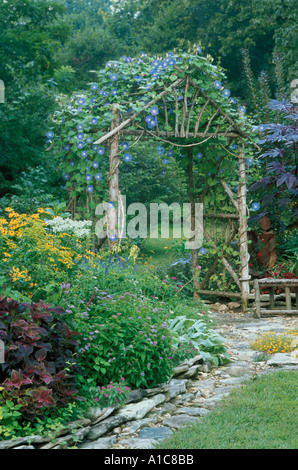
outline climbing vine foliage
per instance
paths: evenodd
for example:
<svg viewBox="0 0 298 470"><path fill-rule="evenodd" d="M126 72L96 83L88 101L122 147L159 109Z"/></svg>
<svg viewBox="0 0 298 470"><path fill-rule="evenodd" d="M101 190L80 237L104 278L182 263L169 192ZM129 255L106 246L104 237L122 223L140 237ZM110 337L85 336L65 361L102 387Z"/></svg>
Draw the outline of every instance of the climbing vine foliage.
<svg viewBox="0 0 298 470"><path fill-rule="evenodd" d="M60 96L58 100L59 109L53 114L53 126L47 133L50 152L57 158L58 170L66 181L66 186L70 197L76 200L76 215L87 218L94 212L97 203L107 199L107 176L109 158L108 139L100 145L93 143L110 131L113 117L112 108L118 108L121 122L134 117L122 133L119 150L121 165L131 165L137 156L137 144L141 137L150 138L153 151L166 167L175 158L182 166L186 167L186 149L192 146L194 158L194 172L197 178L207 179L210 186L216 187L218 177L229 172L235 176L229 180L237 188L235 170L237 163L237 138L228 140L224 134L234 129L224 113L251 135L252 125L247 116L245 107L232 97L229 89L224 86L225 76L224 72L220 67L213 65L211 56L204 57L199 46L191 52L168 53L165 57L150 57L143 53L139 58L123 57L118 61L109 61L103 70L90 72L94 78L89 85L89 89L76 93L71 96ZM217 112L209 104L211 98L223 112ZM247 162L253 162L249 144L247 148ZM209 138L213 131L215 138ZM255 137L247 137L251 142ZM206 130L206 137L201 136Z"/></svg>

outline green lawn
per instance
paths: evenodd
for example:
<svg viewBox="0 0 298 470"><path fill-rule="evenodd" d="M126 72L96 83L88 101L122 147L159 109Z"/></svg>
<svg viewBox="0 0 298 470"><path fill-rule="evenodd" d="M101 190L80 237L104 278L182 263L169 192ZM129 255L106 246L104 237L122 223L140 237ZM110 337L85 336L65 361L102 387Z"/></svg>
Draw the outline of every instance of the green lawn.
<svg viewBox="0 0 298 470"><path fill-rule="evenodd" d="M171 249L176 241L181 239L173 239L173 232L172 227L170 224L169 231L169 237L167 238L148 238L144 244L141 250L140 255L140 263L141 265L145 262L156 267L164 267L169 266L175 257L174 253ZM159 225L159 237L161 236L161 228Z"/></svg>
<svg viewBox="0 0 298 470"><path fill-rule="evenodd" d="M253 379L244 386L231 392L229 396L223 399L220 405L209 413L199 424L182 429L176 432L169 438L165 440L159 445L157 449L298 449L298 437L297 433L298 425L297 394L298 376L296 372L288 371L278 371L265 375L260 378Z"/></svg>

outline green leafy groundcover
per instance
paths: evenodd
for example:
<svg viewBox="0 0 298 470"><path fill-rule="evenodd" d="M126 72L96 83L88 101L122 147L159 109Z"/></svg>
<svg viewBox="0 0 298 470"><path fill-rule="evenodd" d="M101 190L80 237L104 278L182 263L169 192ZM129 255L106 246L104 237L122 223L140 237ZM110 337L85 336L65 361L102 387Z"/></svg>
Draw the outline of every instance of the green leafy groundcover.
<svg viewBox="0 0 298 470"><path fill-rule="evenodd" d="M297 449L298 444L297 431L298 418L297 407L297 372L291 371L278 371L253 379L242 387L231 392L229 397L224 398L219 406L208 414L199 424L175 432L173 436L163 441L157 448L162 449Z"/></svg>

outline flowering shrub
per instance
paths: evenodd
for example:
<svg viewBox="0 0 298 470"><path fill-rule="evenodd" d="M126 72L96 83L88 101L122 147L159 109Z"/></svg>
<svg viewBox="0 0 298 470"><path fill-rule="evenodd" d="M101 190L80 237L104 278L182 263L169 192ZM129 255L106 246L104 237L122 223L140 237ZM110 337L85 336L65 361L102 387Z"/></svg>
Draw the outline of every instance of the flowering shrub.
<svg viewBox="0 0 298 470"><path fill-rule="evenodd" d="M101 408L112 406L119 406L124 405L131 389L124 384L125 379L123 377L119 380L124 381L118 384L111 381L108 385L104 386L90 387L88 392L92 400L92 397L95 404Z"/></svg>
<svg viewBox="0 0 298 470"><path fill-rule="evenodd" d="M296 268L295 270L294 263L291 261L287 261L283 263L280 263L277 265L270 271L265 275L266 278L285 279L297 279ZM266 287L262 287L261 290L262 294L266 294L270 292L269 291ZM276 291L277 294L281 293L285 289L279 288L277 288ZM291 288L291 292L295 292L295 288Z"/></svg>
<svg viewBox="0 0 298 470"><path fill-rule="evenodd" d="M136 296L128 292L117 296L110 295L105 292L98 292L90 304L85 306L85 310L75 314L74 324L76 330L82 333L80 343L78 360L84 371L84 377L88 377L87 380L98 385L106 385L111 381L119 382L123 376L127 384L132 387L150 387L167 380L170 376L172 369L170 358L171 354L171 338L165 321L163 308L152 308L148 300Z"/></svg>
<svg viewBox="0 0 298 470"><path fill-rule="evenodd" d="M65 313L61 308L48 306L41 302L37 304L31 304L19 303L11 299L0 298L0 339L4 341L5 349L5 363L1 364L0 375L0 383L3 388L1 400L13 401L20 406L20 412L29 419L33 419L36 414L42 414L45 407L64 406L75 397L77 390L74 378L74 373L79 370L73 356L77 343L75 337L79 334L71 330L63 320Z"/></svg>
<svg viewBox="0 0 298 470"><path fill-rule="evenodd" d="M269 331L260 336L255 340L251 342L251 348L258 351L265 352L270 354L279 353L288 353L293 351L297 347L297 343L295 339L298 335L298 331L296 327L296 329L288 330L280 334Z"/></svg>
<svg viewBox="0 0 298 470"><path fill-rule="evenodd" d="M28 297L38 300L58 290L61 283L67 279L74 278L87 264L95 266L94 261L99 257L85 247L76 237L65 232L51 233L47 228L46 222L41 217L47 211L40 209L34 214L30 215L17 213L10 208L6 208L7 218L0 218L0 264L1 270L5 277L5 282L24 294Z"/></svg>
<svg viewBox="0 0 298 470"><path fill-rule="evenodd" d="M296 270L292 261L286 261L288 262L280 263L273 269L268 273L264 276L266 277L280 279L296 279L297 277Z"/></svg>
<svg viewBox="0 0 298 470"><path fill-rule="evenodd" d="M189 359L200 353L198 349L193 346L191 341L187 342L189 343L181 343L175 347L172 348L172 354L171 358L173 366L175 367L179 365L182 362L187 359Z"/></svg>
<svg viewBox="0 0 298 470"><path fill-rule="evenodd" d="M79 239L86 238L90 237L91 231L92 221L87 220L83 221L75 221L71 219L67 218L67 219L58 216L50 220L46 220L46 225L50 227L53 233L68 233L73 235Z"/></svg>

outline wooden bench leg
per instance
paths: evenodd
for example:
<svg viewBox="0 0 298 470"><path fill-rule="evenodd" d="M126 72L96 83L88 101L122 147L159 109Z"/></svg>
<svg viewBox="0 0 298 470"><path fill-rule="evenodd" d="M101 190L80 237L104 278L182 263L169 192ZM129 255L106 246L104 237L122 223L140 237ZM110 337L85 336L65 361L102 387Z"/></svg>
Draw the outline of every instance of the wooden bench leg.
<svg viewBox="0 0 298 470"><path fill-rule="evenodd" d="M286 304L286 310L291 310L291 298L290 287L285 287Z"/></svg>
<svg viewBox="0 0 298 470"><path fill-rule="evenodd" d="M274 287L270 287L269 290L269 296L270 308L272 311L275 307L274 292Z"/></svg>
<svg viewBox="0 0 298 470"><path fill-rule="evenodd" d="M254 280L255 298L256 307L255 312L255 317L260 318L261 316L261 306L260 293L260 289L259 284L257 279Z"/></svg>

